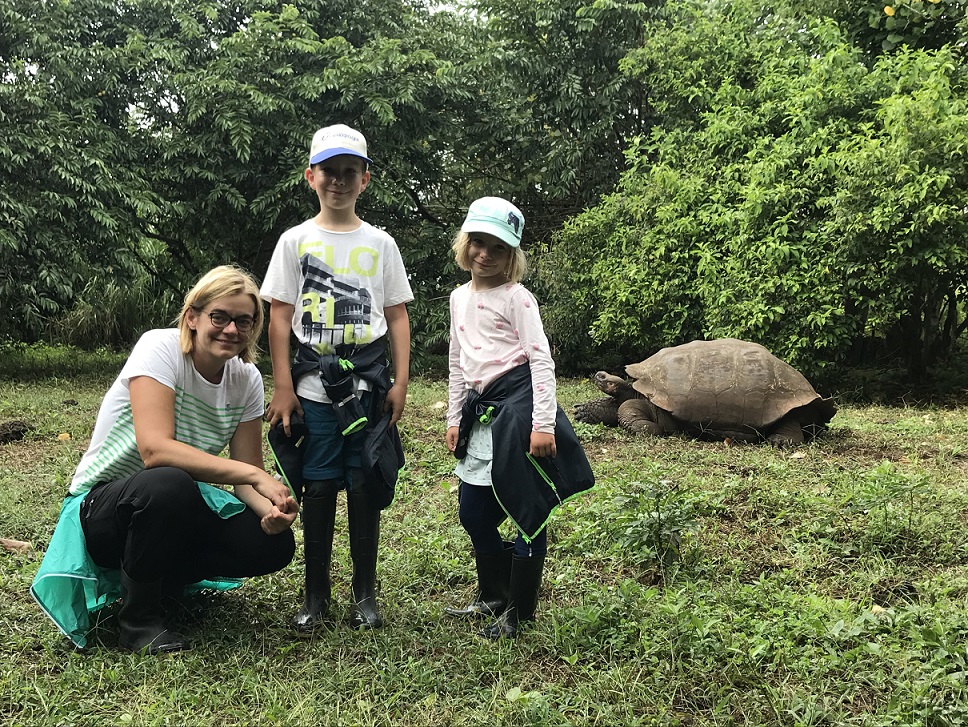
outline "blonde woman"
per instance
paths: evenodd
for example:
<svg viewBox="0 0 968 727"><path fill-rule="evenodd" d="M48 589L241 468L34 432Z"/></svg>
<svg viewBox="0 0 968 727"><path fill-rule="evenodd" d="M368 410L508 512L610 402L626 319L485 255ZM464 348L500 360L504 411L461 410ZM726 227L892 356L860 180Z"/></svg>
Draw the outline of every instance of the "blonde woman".
<svg viewBox="0 0 968 727"><path fill-rule="evenodd" d="M186 295L176 328L152 330L143 334L102 402L90 444L75 473L48 551L30 591L43 610L78 647L86 646L90 612L122 597L118 618L120 646L131 651L153 654L190 648L186 638L165 626L162 596L179 596L190 583L226 589L239 584L237 579L278 571L291 561L295 548L291 526L299 508L286 487L264 470L262 451L263 380L254 362L264 317L257 284L237 267L220 266L206 273ZM232 486L234 494L208 483ZM219 456L227 445L229 457Z"/></svg>

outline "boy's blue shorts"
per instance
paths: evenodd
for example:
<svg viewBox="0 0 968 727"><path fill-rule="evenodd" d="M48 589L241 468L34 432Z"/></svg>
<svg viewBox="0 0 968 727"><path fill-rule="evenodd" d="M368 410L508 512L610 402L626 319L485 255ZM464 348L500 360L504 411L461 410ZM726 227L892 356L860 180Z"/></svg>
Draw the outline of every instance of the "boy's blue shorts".
<svg viewBox="0 0 968 727"><path fill-rule="evenodd" d="M324 403L298 397L303 409L308 435L303 456L303 479L307 481L331 479L343 480L349 470L362 468L362 453L365 431L359 431L345 437L341 434L336 414L331 403ZM370 392L362 391L360 397L364 412L368 409Z"/></svg>

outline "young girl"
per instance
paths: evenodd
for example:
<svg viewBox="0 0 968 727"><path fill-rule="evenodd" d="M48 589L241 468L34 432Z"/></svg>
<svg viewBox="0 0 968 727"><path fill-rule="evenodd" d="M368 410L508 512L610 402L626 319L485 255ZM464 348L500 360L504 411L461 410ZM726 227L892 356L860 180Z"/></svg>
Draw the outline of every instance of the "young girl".
<svg viewBox="0 0 968 727"><path fill-rule="evenodd" d="M519 248L525 219L516 207L502 198L486 197L473 202L452 247L459 267L472 273L470 282L454 290L450 299L451 328L446 445L460 461L454 471L459 479L459 517L474 546L478 577L478 597L464 609L446 609L453 616L498 616L480 635L492 639L516 636L521 623L533 620L547 547L545 526L553 510L565 500L594 486L594 476L567 417L557 404L554 364L534 296L519 283L526 271L525 253ZM509 516L519 532L514 543L503 542L498 528Z"/></svg>

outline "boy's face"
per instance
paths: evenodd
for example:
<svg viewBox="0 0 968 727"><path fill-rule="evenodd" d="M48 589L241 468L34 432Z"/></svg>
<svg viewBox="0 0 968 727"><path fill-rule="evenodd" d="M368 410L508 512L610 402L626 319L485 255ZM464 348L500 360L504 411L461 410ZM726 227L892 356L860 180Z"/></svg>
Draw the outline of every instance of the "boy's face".
<svg viewBox="0 0 968 727"><path fill-rule="evenodd" d="M367 186L370 176L365 163L361 158L351 155L337 155L306 169L305 175L310 187L317 193L321 206L333 210L354 209L357 198Z"/></svg>

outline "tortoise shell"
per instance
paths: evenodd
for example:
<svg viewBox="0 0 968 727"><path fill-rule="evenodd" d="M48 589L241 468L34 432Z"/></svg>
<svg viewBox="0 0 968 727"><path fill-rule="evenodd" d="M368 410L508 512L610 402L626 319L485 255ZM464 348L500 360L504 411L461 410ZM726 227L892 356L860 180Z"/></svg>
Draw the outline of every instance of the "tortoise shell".
<svg viewBox="0 0 968 727"><path fill-rule="evenodd" d="M644 361L626 367L626 372L634 381L632 387L654 404L683 422L704 424L710 428L729 431L746 429L765 430L798 407L818 408L805 418L819 424L828 422L836 410L831 403L820 396L802 374L758 344L730 338L709 341L697 341L663 349Z"/></svg>

